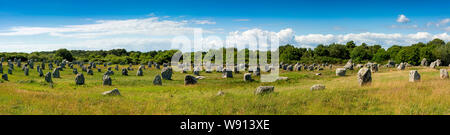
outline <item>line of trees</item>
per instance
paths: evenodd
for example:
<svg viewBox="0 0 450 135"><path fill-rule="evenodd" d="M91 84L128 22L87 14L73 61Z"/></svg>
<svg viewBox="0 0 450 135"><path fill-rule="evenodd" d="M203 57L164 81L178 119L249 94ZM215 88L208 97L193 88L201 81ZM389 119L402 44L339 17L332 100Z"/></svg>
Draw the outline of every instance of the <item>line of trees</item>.
<svg viewBox="0 0 450 135"><path fill-rule="evenodd" d="M345 63L348 59L352 59L353 61L358 63L375 62L383 64L389 60L393 60L398 63L403 62L407 62L413 65L419 65L421 60L425 58L430 62L440 58L443 64L450 64L450 42L445 43L442 39L435 39L426 43L421 42L407 46L393 45L386 50L379 45L368 45L364 43L357 45L352 41L350 41L345 44L340 44L318 45L315 49L307 48L299 48L289 44L279 47L279 54L280 62L289 63L294 63L298 62L303 63L331 63L336 64ZM126 51L125 49L99 50L93 51L60 49L59 50L43 52L21 53L0 53L0 57L4 57L7 59L12 59L16 58L25 61L29 59L46 60L58 60L60 61L64 59L71 61L75 60L79 61L112 62L113 64L126 63L135 63L133 64L146 63L150 61L161 63L170 63L172 56L179 50L164 50L144 52L134 51ZM241 50L233 48L235 55L235 61L237 56L237 51L246 51L246 62L248 62L248 56L251 51L247 49ZM225 63L225 50L230 50L225 48L220 48L223 50L209 50L212 51L223 51L224 53L223 58ZM191 56L192 56L191 60L194 61L194 54L192 51ZM271 52L268 52L268 59L270 60ZM201 52L205 58L206 52ZM259 51L254 52L259 54Z"/></svg>

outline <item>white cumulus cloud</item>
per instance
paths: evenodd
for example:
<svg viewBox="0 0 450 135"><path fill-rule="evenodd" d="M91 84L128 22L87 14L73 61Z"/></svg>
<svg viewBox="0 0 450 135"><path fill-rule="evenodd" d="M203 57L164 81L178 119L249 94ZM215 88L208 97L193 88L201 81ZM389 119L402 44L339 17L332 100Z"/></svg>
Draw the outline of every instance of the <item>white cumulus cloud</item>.
<svg viewBox="0 0 450 135"><path fill-rule="evenodd" d="M402 23L406 23L410 22L410 19L408 18L403 14L402 14L398 16L397 21L397 22Z"/></svg>

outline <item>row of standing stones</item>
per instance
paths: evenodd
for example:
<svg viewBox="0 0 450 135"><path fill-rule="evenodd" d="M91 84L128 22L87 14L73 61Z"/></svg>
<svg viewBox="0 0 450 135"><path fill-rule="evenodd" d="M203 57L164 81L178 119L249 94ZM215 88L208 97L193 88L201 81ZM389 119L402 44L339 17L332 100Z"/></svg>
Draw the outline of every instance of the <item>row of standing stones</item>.
<svg viewBox="0 0 450 135"><path fill-rule="evenodd" d="M73 69L73 73L76 74L75 79L75 84L80 85L85 85L85 79L83 74L78 72L77 68L74 68L73 65L79 65L89 76L94 74L92 68L96 68L98 63L91 62L87 67L82 63L78 62L72 63L64 60L61 63L55 62L57 66L53 71L44 75L42 69L45 69L45 61L43 61L41 65L36 66L40 77L44 77L46 82L53 83L52 78L60 78L60 74L59 71L63 71L67 64L68 66ZM360 68L357 74L357 78L358 82L361 86L370 84L372 80L372 73L377 72L380 65L373 63L368 63L364 65L360 64L355 65L350 59L343 68L336 68L336 76L345 76L347 70L354 70L354 68ZM333 65L325 63L323 64L315 64L309 65L296 63L295 65L292 65L280 63L279 69L280 68L287 71L301 71L302 69L312 71L317 70L319 71L328 66L332 70ZM172 75L173 73L172 68L165 63L160 75L156 75L153 81L153 85L162 85L162 80L172 80ZM216 70L222 72L223 78L233 78L233 72L238 73L247 67L249 65L240 64L231 69L231 70L222 66L217 66ZM184 81L184 85L191 85L196 84L198 80L206 78L200 75L201 68L195 66L193 73L196 77L190 75L186 75ZM249 73L244 73L244 81L249 82L254 81L251 75L259 76L262 69L258 66L255 68L249 68ZM115 74L111 67L108 67L108 69L103 76L103 85L112 85L112 80L110 76ZM259 95L275 91L273 86L259 86L254 93ZM390 61L384 67L397 67L397 69L402 70L412 65L405 63L395 64L395 62ZM415 82L420 81L420 75L417 70L411 70L409 76L409 82ZM421 66L429 66L431 69L441 65L441 61L437 60L429 64L425 58L421 62ZM29 68L33 69L34 61L30 60L21 67L27 77L29 74ZM14 69L14 64L12 64L11 60L8 60L8 73L6 74L2 74L2 79L8 81L8 75L12 74L12 69ZM448 71L445 69L440 69L440 79L449 79ZM311 91L326 89L324 84L316 84L311 87ZM117 88L102 94L106 95L121 95ZM128 76L128 72L133 70L131 63L130 66L121 70L123 76ZM138 68L136 75L139 76L144 76L143 71L146 67L142 65ZM269 72L275 68L272 66L267 65L263 67L264 71ZM179 68L183 69L181 73L187 73L186 66L187 65L179 64ZM156 69L160 69L159 65L155 63L149 62L148 67L151 68L153 64ZM206 73L211 73L211 65L206 65ZM19 68L22 65L19 58L19 60L14 60ZM53 64L49 61L48 68L53 69ZM3 73L3 65L0 63L0 73ZM279 77L278 80L287 80L287 77ZM104 68L111 64L109 63L104 63ZM224 91L219 91L218 95L223 95ZM115 71L119 70L118 65L115 65ZM97 68L97 72L101 72L101 68ZM321 75L320 73L315 75Z"/></svg>

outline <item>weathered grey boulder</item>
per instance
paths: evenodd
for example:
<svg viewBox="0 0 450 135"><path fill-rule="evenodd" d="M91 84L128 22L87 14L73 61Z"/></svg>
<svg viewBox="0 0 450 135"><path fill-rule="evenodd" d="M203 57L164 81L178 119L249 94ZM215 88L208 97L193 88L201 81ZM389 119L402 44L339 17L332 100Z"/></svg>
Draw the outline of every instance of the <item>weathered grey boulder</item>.
<svg viewBox="0 0 450 135"><path fill-rule="evenodd" d="M251 76L253 74L249 73L245 73L244 76L244 81L248 81L249 82L254 80L251 78Z"/></svg>
<svg viewBox="0 0 450 135"><path fill-rule="evenodd" d="M344 67L345 68L348 70L353 70L353 66L352 59L350 59L346 64Z"/></svg>
<svg viewBox="0 0 450 135"><path fill-rule="evenodd" d="M292 65L288 65L287 68L288 71L293 71L293 66Z"/></svg>
<svg viewBox="0 0 450 135"><path fill-rule="evenodd" d="M346 72L346 69L344 68L337 68L336 71L336 76L345 76Z"/></svg>
<svg viewBox="0 0 450 135"><path fill-rule="evenodd" d="M107 96L121 96L120 92L116 87L114 90L108 91L103 92L102 95Z"/></svg>
<svg viewBox="0 0 450 135"><path fill-rule="evenodd" d="M101 72L101 69L99 68L96 69L98 70L96 71Z"/></svg>
<svg viewBox="0 0 450 135"><path fill-rule="evenodd" d="M370 70L367 68L362 68L358 71L357 76L358 81L360 85L361 86L366 85L371 83L372 79Z"/></svg>
<svg viewBox="0 0 450 135"><path fill-rule="evenodd" d="M436 62L436 66L441 66L442 64L441 60L439 59L438 59L434 62Z"/></svg>
<svg viewBox="0 0 450 135"><path fill-rule="evenodd" d="M49 72L44 76L46 77L44 77L46 82L49 83L53 82L52 81L52 77L51 72Z"/></svg>
<svg viewBox="0 0 450 135"><path fill-rule="evenodd" d="M119 71L119 66L117 64L115 67L116 72L117 71Z"/></svg>
<svg viewBox="0 0 450 135"><path fill-rule="evenodd" d="M421 62L421 66L428 66L428 62L426 58L423 58Z"/></svg>
<svg viewBox="0 0 450 135"><path fill-rule="evenodd" d="M409 74L409 81L411 82L415 82L420 81L421 77L417 70L411 70Z"/></svg>
<svg viewBox="0 0 450 135"><path fill-rule="evenodd" d="M436 62L432 62L431 64L430 62L430 68L434 68L433 69L437 67L437 66Z"/></svg>
<svg viewBox="0 0 450 135"><path fill-rule="evenodd" d="M13 72L12 68L9 67L8 70L8 74L13 74Z"/></svg>
<svg viewBox="0 0 450 135"><path fill-rule="evenodd" d="M27 67L25 67L24 71L24 75L27 76L29 75L29 68Z"/></svg>
<svg viewBox="0 0 450 135"><path fill-rule="evenodd" d="M216 95L217 96L223 96L225 93L223 91L219 91Z"/></svg>
<svg viewBox="0 0 450 135"><path fill-rule="evenodd" d="M205 79L207 77L201 76L196 76L196 79L199 80Z"/></svg>
<svg viewBox="0 0 450 135"><path fill-rule="evenodd" d="M60 72L59 68L55 68L52 73L53 78L60 78L60 73L59 70Z"/></svg>
<svg viewBox="0 0 450 135"><path fill-rule="evenodd" d="M81 73L82 74L77 74L75 78L75 81L76 85L83 85L85 83L85 79L83 74Z"/></svg>
<svg viewBox="0 0 450 135"><path fill-rule="evenodd" d="M445 69L440 69L440 78L443 79L448 79L449 77L448 71Z"/></svg>
<svg viewBox="0 0 450 135"><path fill-rule="evenodd" d="M222 77L225 78L233 78L233 75L231 70L223 69L222 72Z"/></svg>
<svg viewBox="0 0 450 135"><path fill-rule="evenodd" d="M137 71L137 76L143 76L143 73L142 66L140 66Z"/></svg>
<svg viewBox="0 0 450 135"><path fill-rule="evenodd" d="M114 75L114 71L110 70L109 70L105 72L104 75L108 75L109 76Z"/></svg>
<svg viewBox="0 0 450 135"><path fill-rule="evenodd" d="M308 70L311 71L315 70L314 69L314 65L310 65L309 67L308 65Z"/></svg>
<svg viewBox="0 0 450 135"><path fill-rule="evenodd" d="M0 65L0 74L3 74L3 67L1 62Z"/></svg>
<svg viewBox="0 0 450 135"><path fill-rule="evenodd" d="M87 69L87 74L89 75L93 75L94 74L93 70L89 69Z"/></svg>
<svg viewBox="0 0 450 135"><path fill-rule="evenodd" d="M261 95L270 93L274 92L274 86L259 86L255 91L254 93L257 95Z"/></svg>
<svg viewBox="0 0 450 135"><path fill-rule="evenodd" d="M42 77L44 76L42 69L39 69L38 72L39 76Z"/></svg>
<svg viewBox="0 0 450 135"><path fill-rule="evenodd" d="M103 78L103 85L107 85L111 86L112 84L112 80L110 76L106 75L104 75Z"/></svg>
<svg viewBox="0 0 450 135"><path fill-rule="evenodd" d="M279 77L275 80L288 80L288 77Z"/></svg>
<svg viewBox="0 0 450 135"><path fill-rule="evenodd" d="M317 85L313 85L310 89L312 91L321 90L325 89L325 85L321 84L315 84Z"/></svg>
<svg viewBox="0 0 450 135"><path fill-rule="evenodd" d="M317 73L314 75L318 76L323 75L321 73Z"/></svg>
<svg viewBox="0 0 450 135"><path fill-rule="evenodd" d="M397 68L399 70L404 70L406 66L405 63L400 63Z"/></svg>
<svg viewBox="0 0 450 135"><path fill-rule="evenodd" d="M162 80L160 75L158 75L160 74L156 75L153 81L153 84L156 85L162 85Z"/></svg>
<svg viewBox="0 0 450 135"><path fill-rule="evenodd" d="M3 74L2 77L3 80L8 81L8 74Z"/></svg>
<svg viewBox="0 0 450 135"><path fill-rule="evenodd" d="M162 69L161 74L162 78L166 80L172 80L172 76L173 72L171 67L166 67Z"/></svg>
<svg viewBox="0 0 450 135"><path fill-rule="evenodd" d="M73 74L78 74L78 72L77 68L73 68Z"/></svg>
<svg viewBox="0 0 450 135"><path fill-rule="evenodd" d="M257 67L256 67L254 72L252 73L256 76L260 76L261 72L260 74L261 70L259 66Z"/></svg>
<svg viewBox="0 0 450 135"><path fill-rule="evenodd" d="M122 75L127 76L128 76L128 70L126 68L122 68Z"/></svg>
<svg viewBox="0 0 450 135"><path fill-rule="evenodd" d="M197 79L193 76L189 75L186 75L184 80L184 84L187 85L192 85L197 83Z"/></svg>

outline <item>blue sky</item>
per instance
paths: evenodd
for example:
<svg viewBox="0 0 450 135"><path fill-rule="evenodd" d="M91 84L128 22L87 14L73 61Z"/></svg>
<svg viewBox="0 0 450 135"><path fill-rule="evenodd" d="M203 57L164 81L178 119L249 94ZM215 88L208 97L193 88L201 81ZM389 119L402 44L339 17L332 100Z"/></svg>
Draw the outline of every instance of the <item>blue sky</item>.
<svg viewBox="0 0 450 135"><path fill-rule="evenodd" d="M446 33L450 32L450 0L432 0L424 1L402 0L393 1L373 0L348 1L340 0L290 1L286 0L266 1L249 0L245 1L233 0L211 1L173 0L129 0L125 1L111 0L39 0L0 0L0 46L5 47L0 52L7 51L29 52L62 48L92 50L103 49L122 48L145 51L151 50L170 49L170 41L174 36L183 35L191 35L192 29L201 28L204 32L204 36L214 35L224 39L231 37L236 40L241 41L250 35L274 35L279 37L281 43L287 43L302 47L313 47L318 44L341 43L352 40L358 43L381 44L384 48L394 44L407 45L417 42L425 42L434 38L440 38L449 42L450 36Z"/></svg>

